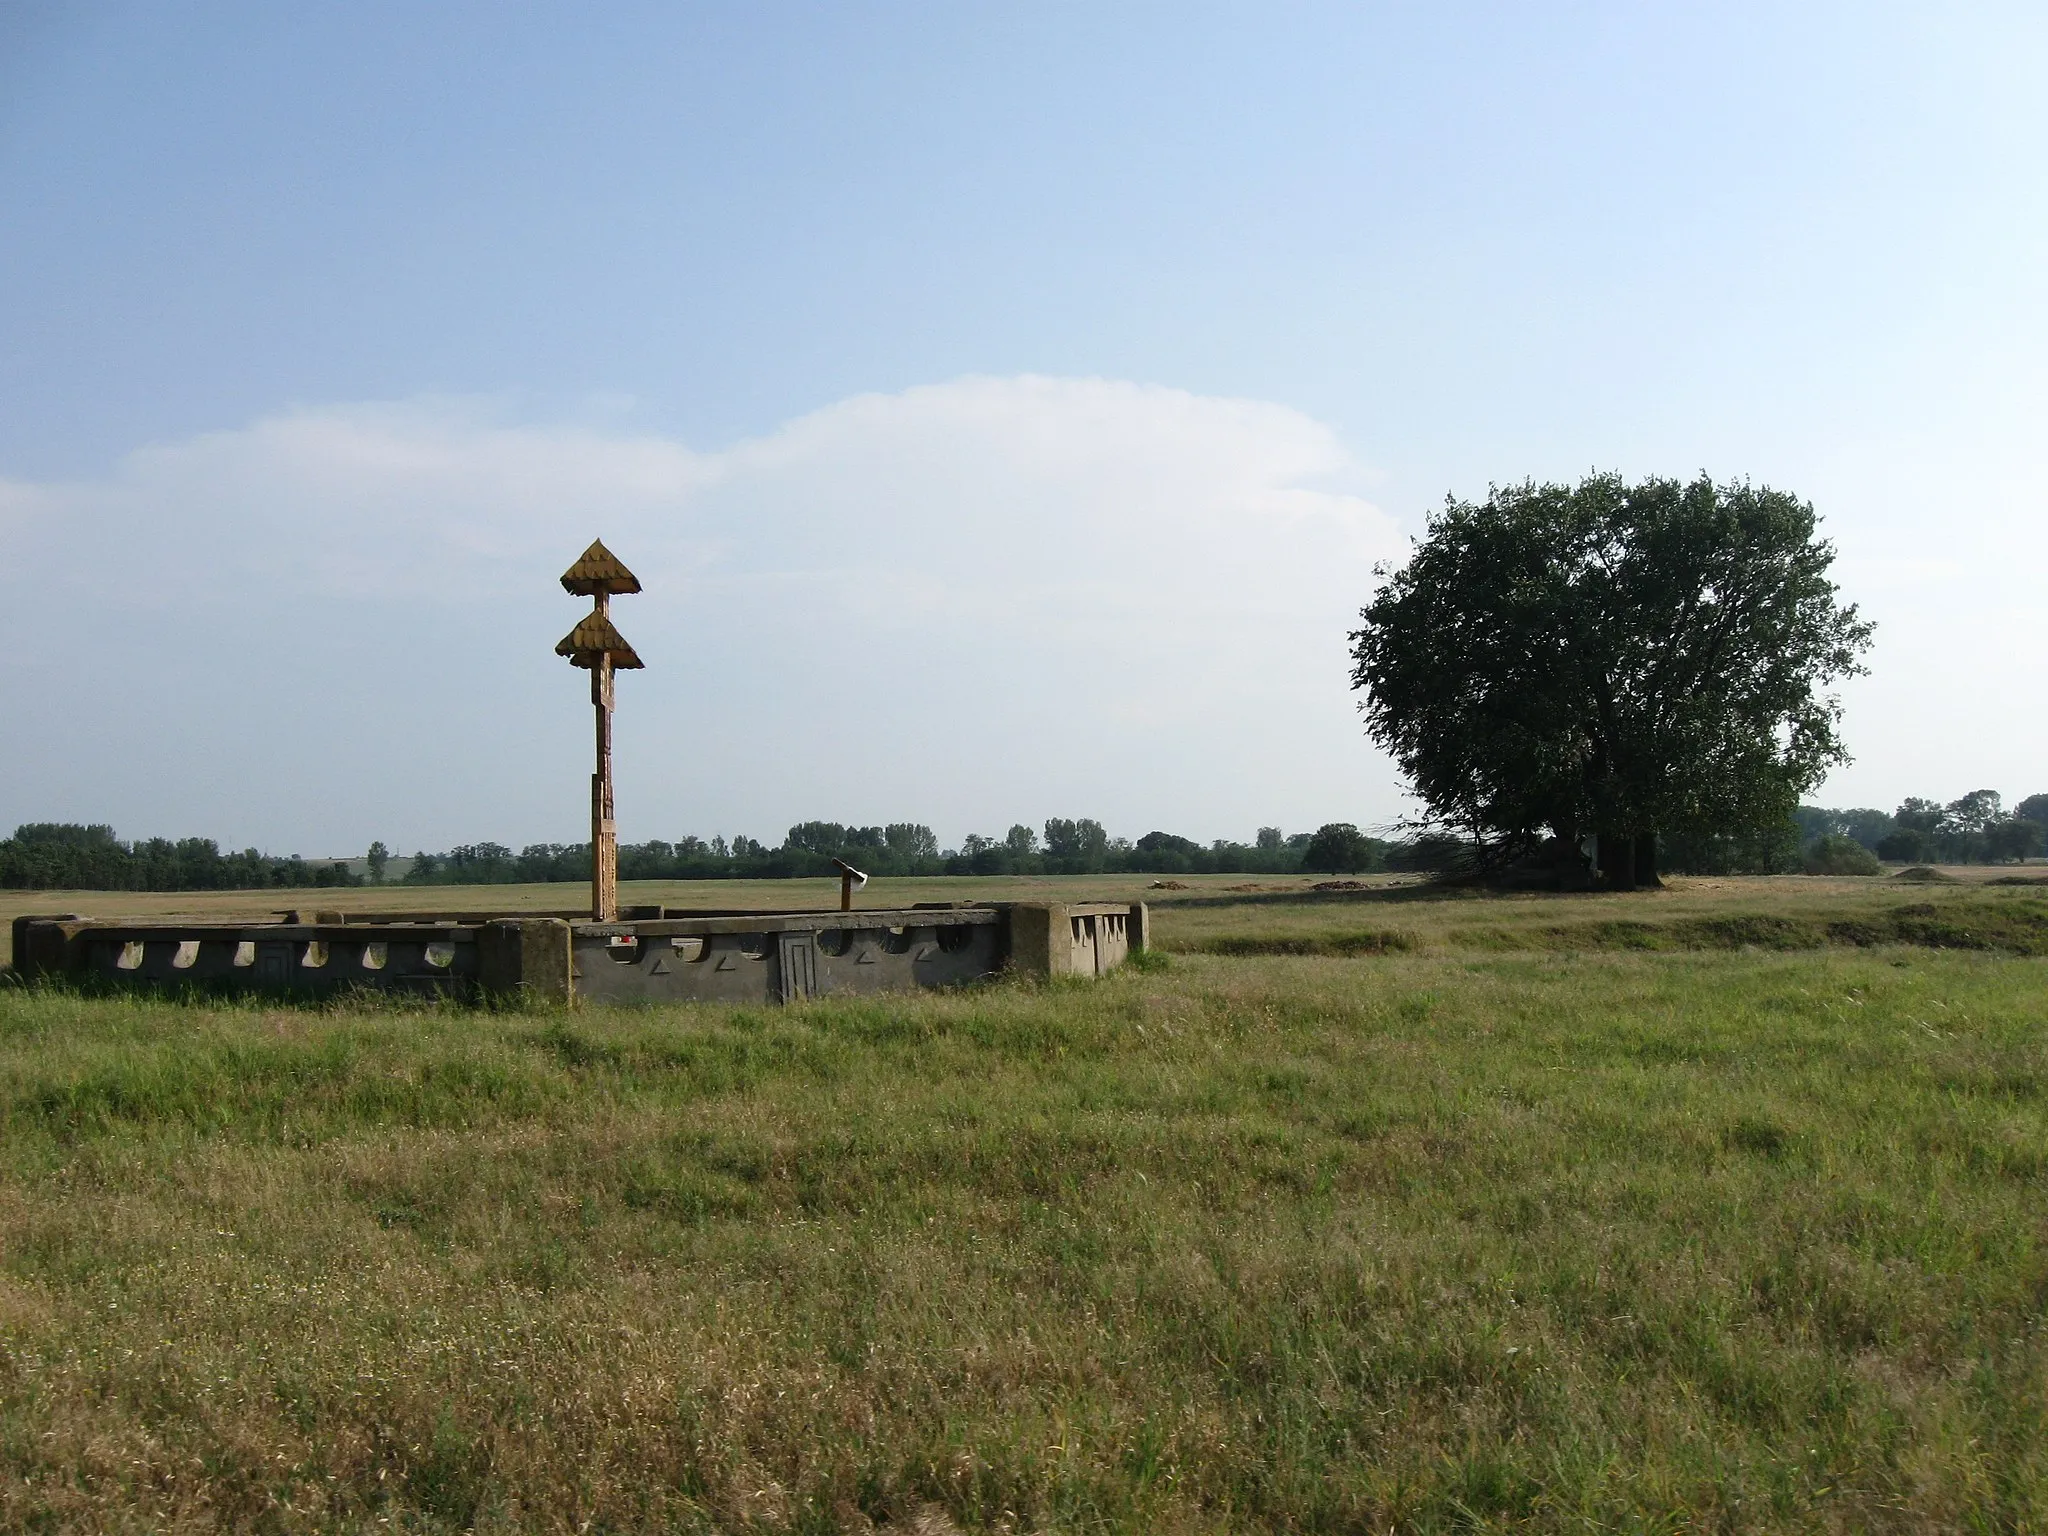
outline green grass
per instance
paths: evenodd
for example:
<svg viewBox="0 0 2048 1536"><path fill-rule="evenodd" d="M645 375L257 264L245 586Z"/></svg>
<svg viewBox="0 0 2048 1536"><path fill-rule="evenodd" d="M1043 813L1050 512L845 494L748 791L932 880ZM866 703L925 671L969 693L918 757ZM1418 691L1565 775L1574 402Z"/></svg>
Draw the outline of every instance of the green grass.
<svg viewBox="0 0 2048 1536"><path fill-rule="evenodd" d="M1988 870L1974 879L1932 886L1875 878L1677 879L1665 890L1626 894L1497 894L1407 883L1344 893L1278 889L1254 894L1194 891L1155 904L1160 941L1168 950L1231 955L1355 955L1389 953L1789 950L1896 945L2048 956L2048 897L2031 878L1987 879Z"/></svg>
<svg viewBox="0 0 2048 1536"><path fill-rule="evenodd" d="M456 1007L206 1008L0 990L0 1530L1013 1530L2044 1530L2048 1515L2048 962L2014 950L1831 939L1828 927L1913 901L2031 903L2026 891L1881 889L1866 897L1829 882L1546 901L1204 901L1160 912L1173 955L1107 981L769 1009L477 1013ZM1354 956L1197 953L1234 930L1254 940L1407 933ZM1716 915L1810 922L1795 947L1686 939ZM1586 923L1653 927L1656 944L1593 942Z"/></svg>
<svg viewBox="0 0 2048 1536"><path fill-rule="evenodd" d="M1770 949L1779 950L1907 945L1938 949L1983 950L2022 955L2048 955L2048 900L2003 898L1857 905L1832 910L1824 905L1802 913L1735 912L1657 920L1632 916L1584 917L1565 921L1456 924L1431 935L1425 928L1348 928L1331 908L1271 909L1260 917L1280 919L1281 932L1230 932L1187 938L1168 926L1167 945L1191 952L1230 955L1363 955L1413 951L1428 947L1489 952L1634 950L1645 951Z"/></svg>

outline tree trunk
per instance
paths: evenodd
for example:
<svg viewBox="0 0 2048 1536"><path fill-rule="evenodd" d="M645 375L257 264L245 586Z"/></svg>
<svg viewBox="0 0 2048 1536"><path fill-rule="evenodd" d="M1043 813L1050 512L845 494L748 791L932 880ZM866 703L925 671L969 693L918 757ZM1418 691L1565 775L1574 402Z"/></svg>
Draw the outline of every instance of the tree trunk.
<svg viewBox="0 0 2048 1536"><path fill-rule="evenodd" d="M1602 833L1597 835L1597 861L1603 885L1610 889L1625 890L1634 889L1636 868L1635 839L1624 835Z"/></svg>
<svg viewBox="0 0 2048 1536"><path fill-rule="evenodd" d="M1661 888L1661 881L1658 874L1656 834L1652 832L1639 832L1634 839L1633 868L1634 884L1641 887Z"/></svg>

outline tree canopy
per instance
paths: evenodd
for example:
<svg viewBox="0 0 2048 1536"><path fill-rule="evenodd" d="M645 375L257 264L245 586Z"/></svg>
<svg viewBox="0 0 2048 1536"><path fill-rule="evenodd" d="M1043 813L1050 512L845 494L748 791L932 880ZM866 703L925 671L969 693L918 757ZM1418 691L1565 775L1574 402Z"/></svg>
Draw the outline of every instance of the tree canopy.
<svg viewBox="0 0 2048 1536"><path fill-rule="evenodd" d="M1433 821L1469 837L1495 857L1530 852L1548 836L1572 843L1596 833L1609 876L1630 884L1655 836L1732 837L1788 822L1801 793L1848 756L1838 736L1839 705L1822 690L1854 672L1872 631L1827 577L1834 555L1809 504L1767 487L1598 474L1574 486L1526 484L1492 490L1483 503L1448 500L1405 567L1390 572L1351 636L1353 672L1370 736L1393 754Z"/></svg>
<svg viewBox="0 0 2048 1536"><path fill-rule="evenodd" d="M1384 846L1349 823L1331 823L1323 826L1315 833L1303 852L1301 866L1307 872L1338 874L1353 874L1377 869L1384 864Z"/></svg>

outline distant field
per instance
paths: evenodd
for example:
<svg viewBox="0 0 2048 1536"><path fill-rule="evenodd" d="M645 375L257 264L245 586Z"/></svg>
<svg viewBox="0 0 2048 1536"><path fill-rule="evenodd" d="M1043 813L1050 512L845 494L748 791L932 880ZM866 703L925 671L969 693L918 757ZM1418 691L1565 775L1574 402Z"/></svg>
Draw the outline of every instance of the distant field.
<svg viewBox="0 0 2048 1536"><path fill-rule="evenodd" d="M858 897L860 906L1031 899L1145 901L1152 905L1165 948L1307 949L1338 953L1377 949L1650 948L1719 947L1747 942L1782 947L1929 938L1928 925L1896 929L1900 908L1935 908L1906 917L1996 912L2002 930L2036 912L2048 917L2048 868L1975 867L1947 868L1942 884L1908 884L1894 877L1813 877L1671 878L1665 890L1611 895L1490 895L1433 886L1413 876L1366 876L1338 882L1327 876L1099 876L876 879ZM12 942L5 925L18 913L77 913L93 916L187 914L211 919L266 918L285 910L515 912L586 910L587 887L575 883L174 893L0 891L0 947ZM839 886L832 880L630 882L621 886L621 902L682 908L817 909L837 906ZM1763 920L1747 937L1726 923L1740 916ZM1827 922L1867 925L1826 933ZM1699 923L1724 923L1718 937ZM1335 883L1361 889L1317 890Z"/></svg>
<svg viewBox="0 0 2048 1536"><path fill-rule="evenodd" d="M1078 893L1154 900L1166 966L1097 982L758 1009L484 1013L455 1007L186 1007L0 988L0 1530L632 1531L2048 1530L2048 962L2034 950L2048 888L1957 886L1862 880L1685 881L1639 896L1455 898L1409 889L1310 894L1295 880L878 882L864 901ZM43 895L14 910L267 912L292 899ZM634 887L628 900L791 907L825 900L823 883ZM574 902L576 886L432 892L437 905L535 910ZM309 892L305 905L388 906L390 891Z"/></svg>
<svg viewBox="0 0 2048 1536"><path fill-rule="evenodd" d="M1952 883L1918 884L1887 877L1674 879L1661 891L1588 895L1486 895L1413 883L1353 892L1176 892L1160 910L1159 930L1166 948L1240 954L1277 953L1359 954L1390 950L1429 953L1857 947L1892 943L2048 955L2048 879L2036 872L1949 870Z"/></svg>

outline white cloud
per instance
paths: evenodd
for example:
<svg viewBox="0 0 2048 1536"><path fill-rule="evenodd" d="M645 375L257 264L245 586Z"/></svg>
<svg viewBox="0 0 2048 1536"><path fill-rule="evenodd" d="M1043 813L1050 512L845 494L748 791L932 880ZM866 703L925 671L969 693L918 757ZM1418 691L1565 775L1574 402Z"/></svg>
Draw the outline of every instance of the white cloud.
<svg viewBox="0 0 2048 1536"><path fill-rule="evenodd" d="M429 400L302 410L133 454L101 481L0 487L12 558L5 573L9 710L35 714L53 675L85 684L0 774L0 798L18 817L93 816L134 832L205 830L285 847L579 836L584 721L573 679L548 650L578 612L553 578L598 533L647 583L617 614L650 666L622 686L622 819L627 837L742 830L768 837L799 816L931 819L946 836L1054 814L1100 815L1119 830L1248 835L1257 822L1383 817L1395 808L1390 770L1363 745L1344 682L1344 632L1372 586L1371 565L1402 550L1393 522L1344 486L1358 470L1330 430L1286 407L1104 380L978 378L843 401L720 452L580 425L514 423L480 402Z"/></svg>

